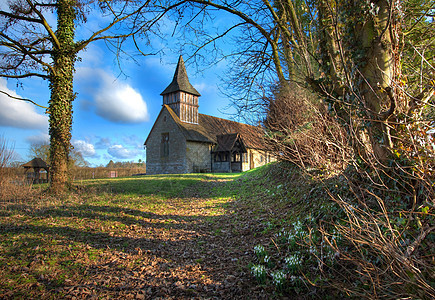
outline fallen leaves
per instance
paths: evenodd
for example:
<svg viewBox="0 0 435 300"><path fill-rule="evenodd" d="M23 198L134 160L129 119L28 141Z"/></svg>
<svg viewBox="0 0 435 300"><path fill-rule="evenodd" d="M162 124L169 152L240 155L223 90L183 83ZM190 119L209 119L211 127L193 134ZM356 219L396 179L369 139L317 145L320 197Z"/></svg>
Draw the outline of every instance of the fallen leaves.
<svg viewBox="0 0 435 300"><path fill-rule="evenodd" d="M246 298L265 299L271 297L272 292L258 286L249 273L248 265L250 261L253 247L265 238L253 236L259 225L249 208L234 200L230 194L219 195L220 191L228 192L229 179L221 180L208 175L206 179L194 180L176 197L159 199L157 194L137 196L131 200L123 196L106 194L84 195L73 197L61 206L52 205L51 201L24 204L20 207L1 207L9 213L0 215L0 298L54 298L77 299L193 299L216 298L225 299Z"/></svg>

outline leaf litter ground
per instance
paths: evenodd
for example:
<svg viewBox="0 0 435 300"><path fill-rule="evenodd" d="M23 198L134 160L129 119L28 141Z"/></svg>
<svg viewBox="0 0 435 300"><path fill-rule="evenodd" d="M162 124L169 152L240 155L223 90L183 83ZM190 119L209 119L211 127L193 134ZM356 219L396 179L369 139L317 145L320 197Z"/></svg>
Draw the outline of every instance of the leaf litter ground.
<svg viewBox="0 0 435 300"><path fill-rule="evenodd" d="M61 200L42 195L29 200L16 202L1 202L0 221L0 299L18 298L69 299L117 298L122 299L258 299L276 297L271 290L259 285L251 275L248 265L252 260L254 246L265 242L266 235L256 233L262 230L261 221L270 211L253 207L251 202L242 200L247 186L239 175L175 175L80 182L77 187L77 192Z"/></svg>

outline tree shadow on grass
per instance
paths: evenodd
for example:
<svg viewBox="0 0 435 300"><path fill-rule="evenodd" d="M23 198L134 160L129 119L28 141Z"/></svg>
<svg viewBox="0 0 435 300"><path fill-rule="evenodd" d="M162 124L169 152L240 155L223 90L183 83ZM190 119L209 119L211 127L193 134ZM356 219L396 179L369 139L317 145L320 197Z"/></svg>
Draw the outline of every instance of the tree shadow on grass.
<svg viewBox="0 0 435 300"><path fill-rule="evenodd" d="M25 216L27 217L44 219L49 218L56 222L65 223L65 220L70 219L72 223L77 223L77 220L82 220L82 226L92 226L100 224L107 225L107 223L122 224L128 227L133 226L139 226L145 229L150 228L181 229L191 227L193 223L204 222L204 217L193 215L159 214L151 212L134 209L103 205L104 206L86 204L75 206L65 206L59 207L53 206L37 209L32 209L32 206L24 205L19 205L18 207L10 206L8 210L14 210L18 208L21 212L25 211ZM4 215L9 216L13 215L12 212Z"/></svg>
<svg viewBox="0 0 435 300"><path fill-rule="evenodd" d="M0 238L13 239L17 241L16 245L0 253L4 259L14 261L19 252L24 255L21 259L29 264L33 256L41 252L37 247L46 247L50 250L45 252L71 267L72 282L59 278L41 277L37 268L24 271L32 273L39 286L32 286L29 291L31 296L40 296L41 285L48 294L54 297L67 295L80 297L96 294L118 298L134 293L140 298L171 298L181 299L217 297L230 299L242 295L249 296L253 285L248 276L240 277L239 274L244 274L245 263L239 263L238 256L245 255L253 245L241 246L240 241L244 241L244 236L236 237L231 232L232 228L226 225L231 218L228 214L231 204L227 201L212 201L216 198L231 198L235 191L222 182L201 180L171 190L168 194L180 191L176 198L170 196L168 201L174 201L173 205L182 204L187 211L190 206L194 209L197 201L202 201L202 210L222 209L220 215L204 214L177 214L176 207L165 213L147 211L146 206L142 209L132 208L127 201L124 208L121 201L111 205L99 205L91 202L100 200L85 200L90 203L80 204L69 203L59 206L51 205L46 207L29 204L16 204L2 205L9 219L21 213L21 217L12 222L0 225ZM148 197L143 195L144 189L128 191L142 197L146 202ZM144 192L153 196L157 189L153 188ZM29 241L19 242L20 237L25 237ZM148 182L138 179L135 184ZM59 276L68 271L58 270ZM50 241L56 241L56 245L49 245ZM101 255L94 258L96 250ZM17 272L24 272L19 268Z"/></svg>
<svg viewBox="0 0 435 300"><path fill-rule="evenodd" d="M207 268L201 267L200 262L207 256L219 257L217 250L216 240L209 241L207 236L193 230L185 231L170 235L159 234L148 236L123 236L107 232L74 228L69 226L38 225L30 224L9 224L0 228L2 235L11 238L15 236L26 236L22 240L1 255L12 259L20 255L22 260L29 260L25 265L30 266L36 254L45 255L61 260L59 253L66 249L74 255L77 251L90 253L96 249L105 254L103 258L89 258L89 264L85 266L87 275L78 280L78 288L74 289L70 284L57 278L42 277L36 268L31 268L26 271L35 278L39 286L43 286L48 292L54 295L60 291L70 293L84 293L87 289L94 293L101 293L107 295L125 295L131 292L137 293L145 290L148 297L174 297L187 298L200 295L204 297L219 293L220 279L207 272ZM196 217L194 221L209 222L211 217ZM56 241L56 246L46 246L47 240ZM177 231L177 227L169 224L167 228ZM150 224L155 230L160 224ZM206 247L211 242L211 246Z"/></svg>
<svg viewBox="0 0 435 300"><path fill-rule="evenodd" d="M138 238L113 236L109 233L99 232L88 232L64 226L11 225L1 229L7 237L20 236L26 236L7 251L0 254L4 257L9 257L11 261L17 261L21 263L8 270L9 264L1 266L4 271L3 276L9 271L9 277L20 273L18 283L26 283L15 287L13 291L7 291L0 283L0 298L31 298L52 295L48 298L66 297L96 297L100 295L110 296L116 298L123 298L128 295L146 295L152 298L156 297L175 296L183 298L198 294L187 287L179 288L184 279L183 272L173 273L170 268L186 269L188 272L190 262L171 261L173 257L182 257L192 246L188 244L181 247L179 241L171 241L155 238ZM47 245L47 240L57 240L57 246ZM94 257L89 256L96 250L103 255ZM61 252L71 252L69 256L61 258ZM55 272L55 276L50 276L49 271ZM54 262L59 265L53 267Z"/></svg>

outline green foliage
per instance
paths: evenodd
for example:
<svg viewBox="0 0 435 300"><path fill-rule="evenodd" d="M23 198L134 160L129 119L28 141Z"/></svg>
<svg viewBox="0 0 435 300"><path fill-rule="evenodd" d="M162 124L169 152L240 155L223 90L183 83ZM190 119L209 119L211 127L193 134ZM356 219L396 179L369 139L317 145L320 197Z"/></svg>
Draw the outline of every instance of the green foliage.
<svg viewBox="0 0 435 300"><path fill-rule="evenodd" d="M112 160L110 160L106 166L106 168L136 168L140 167L145 168L146 166L144 161L143 163L141 159L140 158L138 163L136 163L133 161L119 161L115 162Z"/></svg>
<svg viewBox="0 0 435 300"><path fill-rule="evenodd" d="M260 284L262 284L266 283L267 272L265 267L264 266L260 264L261 265L252 265L251 268L251 272Z"/></svg>

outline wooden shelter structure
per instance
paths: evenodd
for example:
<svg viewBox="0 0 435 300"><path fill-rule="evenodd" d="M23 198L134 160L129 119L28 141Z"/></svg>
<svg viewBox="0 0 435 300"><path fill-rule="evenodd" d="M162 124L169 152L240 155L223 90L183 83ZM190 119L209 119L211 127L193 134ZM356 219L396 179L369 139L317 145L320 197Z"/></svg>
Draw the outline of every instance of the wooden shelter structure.
<svg viewBox="0 0 435 300"><path fill-rule="evenodd" d="M221 170L225 170L227 172L242 172L242 167L243 161L247 161L246 155L248 152L241 137L239 133L233 133L229 134L216 135L217 140L217 144L213 147L212 154L214 158L214 161L212 165L215 169Z"/></svg>
<svg viewBox="0 0 435 300"><path fill-rule="evenodd" d="M28 181L30 181L35 184L40 183L44 183L48 182L49 175L49 167L45 161L40 158L35 158L21 166L25 168L26 177ZM41 173L41 169L46 171L46 173ZM32 168L33 172L29 172Z"/></svg>

